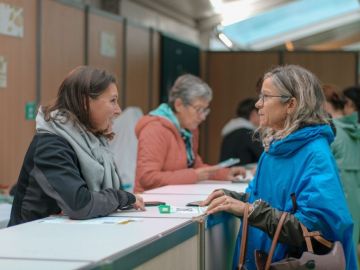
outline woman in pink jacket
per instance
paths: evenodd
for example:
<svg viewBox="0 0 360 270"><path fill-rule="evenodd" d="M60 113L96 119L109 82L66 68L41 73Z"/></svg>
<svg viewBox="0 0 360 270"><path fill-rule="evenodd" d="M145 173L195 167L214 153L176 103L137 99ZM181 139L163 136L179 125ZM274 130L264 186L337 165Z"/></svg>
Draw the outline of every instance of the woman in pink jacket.
<svg viewBox="0 0 360 270"><path fill-rule="evenodd" d="M199 138L198 127L206 118L210 111L209 106L212 96L212 91L208 85L199 78L188 74L179 77L175 82L169 93L169 100L168 104L163 103L159 107L140 119L136 127L135 132L138 139L138 145L137 162L135 186L135 192L140 192L162 186L166 185L185 184L192 184L202 180L210 179L217 180L231 180L238 174L244 174L245 170L240 167L233 167L229 169L222 169L218 166L211 166L204 164L198 153L198 140Z"/></svg>

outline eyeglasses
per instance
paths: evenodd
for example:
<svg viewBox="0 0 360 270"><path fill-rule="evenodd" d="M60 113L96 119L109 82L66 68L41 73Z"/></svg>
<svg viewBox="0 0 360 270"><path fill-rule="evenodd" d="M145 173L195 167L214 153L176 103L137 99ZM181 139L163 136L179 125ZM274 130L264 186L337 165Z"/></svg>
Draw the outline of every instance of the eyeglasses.
<svg viewBox="0 0 360 270"><path fill-rule="evenodd" d="M274 97L277 97L285 99L289 99L288 100L293 97L289 96L283 95L270 95L261 93L258 98L261 102L263 105L264 103L267 99Z"/></svg>
<svg viewBox="0 0 360 270"><path fill-rule="evenodd" d="M188 104L188 106L192 107L196 112L199 115L201 115L205 117L210 113L210 108L199 108L191 104Z"/></svg>

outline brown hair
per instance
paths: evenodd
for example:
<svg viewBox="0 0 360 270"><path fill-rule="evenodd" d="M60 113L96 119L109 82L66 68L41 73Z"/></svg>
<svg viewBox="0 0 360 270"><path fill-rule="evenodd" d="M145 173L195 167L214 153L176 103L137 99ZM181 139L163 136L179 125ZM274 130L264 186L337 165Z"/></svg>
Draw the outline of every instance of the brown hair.
<svg viewBox="0 0 360 270"><path fill-rule="evenodd" d="M65 121L71 120L77 122L96 135L102 135L111 138L113 134L105 134L104 131L95 131L95 130L90 121L89 106L89 98L95 99L103 93L108 88L111 83L116 83L116 78L105 70L87 66L79 66L71 71L60 85L56 100L50 105L43 107L44 116L46 121L52 121L57 118L58 114L65 118ZM57 115L50 115L53 111L58 110Z"/></svg>
<svg viewBox="0 0 360 270"><path fill-rule="evenodd" d="M344 100L339 93L339 92L338 88L334 85L330 84L324 84L322 87L327 103L328 102L332 105L335 110L343 110L344 108L345 102Z"/></svg>
<svg viewBox="0 0 360 270"><path fill-rule="evenodd" d="M352 87L348 87L343 90L343 95L349 99L353 101L353 102L356 107L357 111L360 111L360 86L350 86Z"/></svg>

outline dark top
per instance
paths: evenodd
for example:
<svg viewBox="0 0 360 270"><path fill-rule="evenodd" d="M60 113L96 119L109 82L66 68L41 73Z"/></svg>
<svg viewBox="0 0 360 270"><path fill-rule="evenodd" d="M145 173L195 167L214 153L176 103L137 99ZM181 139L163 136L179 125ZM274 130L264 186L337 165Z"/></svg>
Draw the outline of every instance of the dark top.
<svg viewBox="0 0 360 270"><path fill-rule="evenodd" d="M108 215L117 209L133 204L136 200L134 195L125 191L108 188L97 192L89 190L85 181L80 171L79 161L75 152L69 143L63 138L56 135L45 133L35 135L25 156L15 192L15 195L12 207L10 221L8 226L14 225L46 217L55 214L63 213L74 219L84 219Z"/></svg>
<svg viewBox="0 0 360 270"><path fill-rule="evenodd" d="M257 140L253 141L253 130L245 128L240 128L233 131L226 135L223 139L221 148L220 161L225 160L229 158L240 158L240 165L258 162L260 156L263 151L263 148L261 142Z"/></svg>

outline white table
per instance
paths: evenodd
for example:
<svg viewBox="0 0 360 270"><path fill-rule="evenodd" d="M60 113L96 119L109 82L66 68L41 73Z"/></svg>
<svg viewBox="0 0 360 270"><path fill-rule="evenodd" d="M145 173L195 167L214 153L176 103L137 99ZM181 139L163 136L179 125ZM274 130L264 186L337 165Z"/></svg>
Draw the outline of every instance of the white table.
<svg viewBox="0 0 360 270"><path fill-rule="evenodd" d="M216 189L222 188L232 190L239 192L244 192L248 185L247 183L233 183L230 181L203 181L198 184L174 185L170 185L157 188L150 190L144 192L144 194L175 194L198 195L208 195Z"/></svg>
<svg viewBox="0 0 360 270"><path fill-rule="evenodd" d="M208 216L204 216L199 213L184 213L160 214L157 207L149 207L147 212L131 211L117 212L106 218L83 221L54 221L52 217L0 230L0 243L4 248L0 248L0 269L11 269L17 265L26 265L26 269L102 269L106 266L110 269L208 269L230 269L232 260L233 251L239 224L239 219L224 213ZM163 201L173 206L184 207L188 202L205 199L209 193L218 188L225 188L238 191L244 191L247 185L228 182L205 181L196 185L189 185L169 186L146 192L143 196L146 201ZM121 225L107 221L115 219L134 220Z"/></svg>
<svg viewBox="0 0 360 270"><path fill-rule="evenodd" d="M156 206L146 207L146 211L128 210L120 211L110 214L110 216L135 217L139 217L146 218L144 217L161 218L171 218L190 219L201 216L203 213L204 215L205 208L193 207L187 207L186 204L193 201L203 200L208 196L204 195L189 195L167 194L142 194L144 201L160 201L170 205L174 207L174 208L178 208L179 212L171 213L165 213L167 214L160 213L159 208ZM181 211L183 208L185 211ZM193 210L191 211L186 211L187 210Z"/></svg>
<svg viewBox="0 0 360 270"><path fill-rule="evenodd" d="M179 213L161 214L158 209L158 207L147 207L147 211L143 212L134 210L130 210L113 213L111 216L128 217L155 218L162 219L175 218L193 220L197 222L198 226L199 252L200 269L214 270L221 269L231 269L232 261L236 238L240 224L239 219L225 213L220 213L216 215L206 216L202 216L199 220L197 217L203 213L194 214L196 213ZM144 193L142 195L145 201L161 201L174 206L184 207L188 202L200 200L204 200L208 195L194 194L170 194L158 193L152 194ZM200 188L208 183L204 183L200 185L190 185L197 194L196 189ZM179 186L168 186L172 192L176 193ZM218 187L223 187L221 184L217 183ZM213 187L214 183L211 184Z"/></svg>
<svg viewBox="0 0 360 270"><path fill-rule="evenodd" d="M35 270L67 270L78 269L87 265L88 263L87 262L69 261L53 261L37 260L15 259L4 259L0 258L0 269L9 270L22 270L26 269L30 270L34 269Z"/></svg>
<svg viewBox="0 0 360 270"><path fill-rule="evenodd" d="M208 216L203 218L204 222L199 228L200 249L202 253L200 255L201 267L208 270L227 269L231 269L232 265L232 259L237 235L240 225L240 220L234 216L224 213L218 213L220 214ZM244 192L248 184L242 183L233 183L229 181L203 181L194 185L171 185L162 187L147 191L143 194L144 200L158 200L176 204L183 205L191 201L201 200L206 198L213 190L223 188L240 192ZM165 214L158 214L154 209L151 214L159 216ZM126 216L126 213L121 214Z"/></svg>
<svg viewBox="0 0 360 270"><path fill-rule="evenodd" d="M198 259L193 253L197 254L198 244L197 240L198 228L196 224L190 220L178 219L162 219L148 218L122 225L118 224L85 224L81 221L73 221L69 223L51 223L51 218L36 221L0 230L0 241L3 248L0 249L0 259L13 260L22 260L37 261L33 268L37 269L38 261L50 261L79 262L87 264L96 263L100 265L106 264L121 265L121 269L131 269L155 258L160 254L166 252L175 252L171 249L181 248L184 244L190 252L182 252L186 260L185 266L192 268L198 266ZM181 266L183 259L179 258L177 262ZM168 261L170 256L166 256L162 261Z"/></svg>

